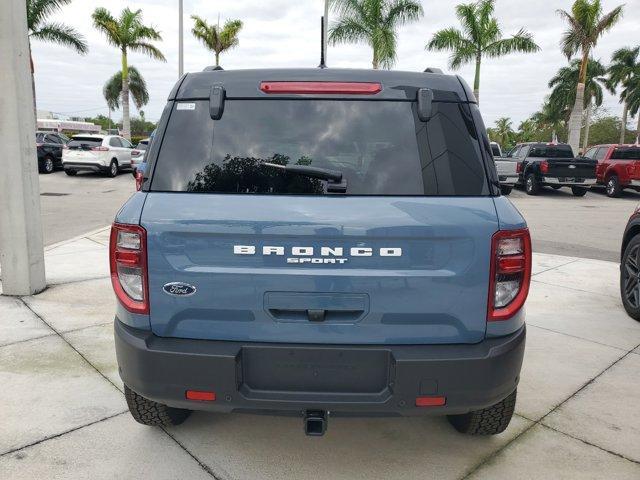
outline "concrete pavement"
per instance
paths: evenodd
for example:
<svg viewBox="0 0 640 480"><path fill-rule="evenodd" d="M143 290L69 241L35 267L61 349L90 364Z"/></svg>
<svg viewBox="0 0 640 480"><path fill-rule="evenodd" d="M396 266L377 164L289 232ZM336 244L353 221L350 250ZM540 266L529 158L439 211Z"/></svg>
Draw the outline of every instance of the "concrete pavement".
<svg viewBox="0 0 640 480"><path fill-rule="evenodd" d="M640 417L636 412L640 391L640 324L629 318L622 309L617 288L617 263L541 254L534 255L534 276L527 308L528 339L515 416L506 433L492 438L469 437L456 433L444 418L332 419L325 438L304 437L301 419L236 414L222 415L195 413L181 426L165 430L140 426L128 415L115 362L112 327L114 299L108 276L107 256L108 230L103 230L48 248L45 257L49 287L43 294L21 298L0 297L0 404L4 408L0 428L0 478L141 478L296 479L306 478L357 479L419 478L458 479L640 478Z"/></svg>

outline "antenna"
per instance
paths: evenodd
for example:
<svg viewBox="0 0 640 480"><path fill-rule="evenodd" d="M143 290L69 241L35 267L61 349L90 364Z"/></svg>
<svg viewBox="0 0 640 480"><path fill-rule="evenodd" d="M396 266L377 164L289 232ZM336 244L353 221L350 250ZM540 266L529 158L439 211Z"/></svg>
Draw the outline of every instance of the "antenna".
<svg viewBox="0 0 640 480"><path fill-rule="evenodd" d="M323 15L321 18L321 50L320 63L318 67L322 69L327 68L325 62L325 31L324 24L325 18Z"/></svg>

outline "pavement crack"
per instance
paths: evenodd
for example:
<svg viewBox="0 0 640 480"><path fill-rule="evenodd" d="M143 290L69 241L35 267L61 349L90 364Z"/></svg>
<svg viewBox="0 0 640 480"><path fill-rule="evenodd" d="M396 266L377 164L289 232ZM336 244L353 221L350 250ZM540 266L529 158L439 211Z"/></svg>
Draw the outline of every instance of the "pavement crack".
<svg viewBox="0 0 640 480"><path fill-rule="evenodd" d="M579 261L580 259L581 261L580 257L575 259L567 262L553 267L548 268L539 272L534 273L530 276L534 277L543 273L551 271Z"/></svg>
<svg viewBox="0 0 640 480"><path fill-rule="evenodd" d="M170 438L185 452L195 461L196 461L203 471L210 475L213 479L218 480L223 480L222 478L217 476L209 466L202 461L194 454L183 444L176 438L165 428L161 427L160 429Z"/></svg>
<svg viewBox="0 0 640 480"><path fill-rule="evenodd" d="M527 320L527 327L532 327L543 330L562 335L596 344L602 346L615 349L621 351L626 352L629 351L625 348L615 346L600 342L590 339L560 331L537 325Z"/></svg>

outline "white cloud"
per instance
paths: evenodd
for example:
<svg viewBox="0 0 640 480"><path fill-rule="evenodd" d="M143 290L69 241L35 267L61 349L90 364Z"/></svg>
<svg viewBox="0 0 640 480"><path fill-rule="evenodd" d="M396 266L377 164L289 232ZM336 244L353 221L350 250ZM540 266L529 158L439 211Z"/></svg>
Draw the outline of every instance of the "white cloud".
<svg viewBox="0 0 640 480"><path fill-rule="evenodd" d="M178 0L110 1L76 0L53 18L73 26L86 36L90 49L89 55L80 56L65 48L35 41L33 45L39 109L75 115L91 115L108 112L101 92L104 82L121 67L119 54L91 24L91 14L96 7L104 6L116 14L125 6L142 9L145 21L161 30L164 40L157 44L169 61L165 64L134 53L130 55L130 63L139 68L149 84L151 101L144 109L148 119L158 120L167 96L177 78L178 42ZM319 18L323 10L323 0L216 0L185 0L185 70L198 71L213 62L213 55L192 37L190 14L198 14L213 23L221 13L221 22L228 18L238 18L244 21L239 47L224 54L220 59L225 68L316 67L319 61ZM497 0L497 14L505 36L525 27L532 33L542 49L540 53L525 55L514 54L500 59L483 61L481 76L481 110L488 126L503 115L511 117L516 124L538 109L548 91L547 82L560 67L567 64L558 45L564 26L555 9L570 9L571 0ZM424 46L434 32L444 27L458 25L453 8L463 0L424 0L425 17L417 23L403 27L399 33L397 69L419 71L428 66L442 67L446 72L448 54L424 51ZM640 20L640 0L626 0L625 15L619 25L600 40L593 55L606 63L615 49L640 43L637 31ZM329 48L328 63L333 67L371 68L371 51L366 45L343 45ZM606 94L605 107L612 113L619 114L620 108L616 97ZM470 64L457 71L471 84L473 80L473 68ZM604 10L609 10L625 0L603 0Z"/></svg>

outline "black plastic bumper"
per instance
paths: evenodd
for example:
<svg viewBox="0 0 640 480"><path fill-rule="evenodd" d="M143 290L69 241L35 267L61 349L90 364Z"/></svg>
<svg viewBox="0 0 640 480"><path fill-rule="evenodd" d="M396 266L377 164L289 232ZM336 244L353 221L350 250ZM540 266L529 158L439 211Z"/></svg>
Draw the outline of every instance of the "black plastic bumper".
<svg viewBox="0 0 640 480"><path fill-rule="evenodd" d="M281 413L298 413L305 410L328 410L331 414L360 415L394 415L459 414L493 405L514 391L518 383L525 345L525 327L510 336L489 339L473 345L429 345L403 346L272 344L195 340L158 337L147 331L130 328L116 319L115 324L116 351L120 375L124 383L136 392L152 400L179 408L227 412L242 411ZM433 407L415 407L415 399L419 396L446 396L446 405ZM212 402L187 400L185 396L187 390L214 391L217 399Z"/></svg>
<svg viewBox="0 0 640 480"><path fill-rule="evenodd" d="M64 170L86 171L99 172L109 172L109 166L105 166L99 163L87 162L65 162L63 165Z"/></svg>

